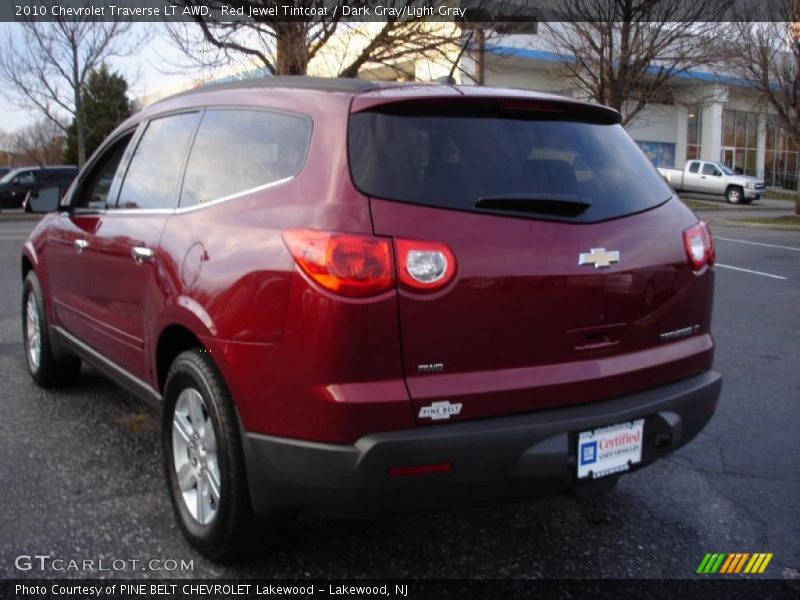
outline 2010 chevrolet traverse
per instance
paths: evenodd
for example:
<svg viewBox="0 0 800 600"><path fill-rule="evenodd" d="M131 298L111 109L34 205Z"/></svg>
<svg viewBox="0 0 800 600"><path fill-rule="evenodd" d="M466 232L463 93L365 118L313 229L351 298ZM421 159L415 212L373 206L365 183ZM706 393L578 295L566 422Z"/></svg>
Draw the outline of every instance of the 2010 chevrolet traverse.
<svg viewBox="0 0 800 600"><path fill-rule="evenodd" d="M255 520L291 508L359 515L395 509L447 508L456 504L610 488L621 474L640 468L691 440L710 420L720 394L721 376L712 370L714 344L710 333L715 251L708 229L681 203L622 128L619 113L601 106L533 92L441 85L405 85L348 80L278 79L205 88L158 102L121 125L93 156L54 212L44 217L22 248L23 326L28 367L38 385L55 386L75 381L83 359L162 409L164 468L176 517L188 539L208 557L226 557L244 547Z"/></svg>

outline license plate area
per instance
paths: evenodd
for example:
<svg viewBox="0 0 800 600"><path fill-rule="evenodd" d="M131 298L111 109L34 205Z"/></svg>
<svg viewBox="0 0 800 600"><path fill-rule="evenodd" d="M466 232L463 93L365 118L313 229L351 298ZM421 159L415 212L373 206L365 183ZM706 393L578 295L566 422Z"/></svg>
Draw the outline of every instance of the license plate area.
<svg viewBox="0 0 800 600"><path fill-rule="evenodd" d="M578 481L596 479L628 471L635 465L642 462L644 442L644 419L636 420L580 432L577 435L577 477Z"/></svg>

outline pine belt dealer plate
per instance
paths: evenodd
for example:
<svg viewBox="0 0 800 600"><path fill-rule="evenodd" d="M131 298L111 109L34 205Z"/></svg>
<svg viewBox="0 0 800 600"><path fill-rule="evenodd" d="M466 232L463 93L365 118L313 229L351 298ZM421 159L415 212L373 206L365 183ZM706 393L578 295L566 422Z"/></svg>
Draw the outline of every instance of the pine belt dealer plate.
<svg viewBox="0 0 800 600"><path fill-rule="evenodd" d="M631 466L641 462L643 441L644 419L640 419L632 422L623 423L578 433L577 472L578 479L596 479L616 473L627 471Z"/></svg>

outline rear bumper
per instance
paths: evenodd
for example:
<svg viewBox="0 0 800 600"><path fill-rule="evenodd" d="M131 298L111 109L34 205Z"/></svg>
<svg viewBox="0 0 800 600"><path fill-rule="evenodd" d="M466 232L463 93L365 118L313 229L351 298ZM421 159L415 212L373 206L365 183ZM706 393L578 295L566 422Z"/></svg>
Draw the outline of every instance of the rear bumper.
<svg viewBox="0 0 800 600"><path fill-rule="evenodd" d="M643 460L631 470L643 467L692 440L712 417L721 389L722 377L712 370L697 376L642 392L600 402L519 415L431 426L366 435L352 445L325 444L249 433L243 434L246 464L254 510L264 516L283 508L297 508L348 516L368 516L394 510L441 508L557 494L572 489L587 490L612 484L616 476L589 483L575 481L576 432L641 418L645 419ZM416 476L388 476L388 467L450 463L453 470Z"/></svg>

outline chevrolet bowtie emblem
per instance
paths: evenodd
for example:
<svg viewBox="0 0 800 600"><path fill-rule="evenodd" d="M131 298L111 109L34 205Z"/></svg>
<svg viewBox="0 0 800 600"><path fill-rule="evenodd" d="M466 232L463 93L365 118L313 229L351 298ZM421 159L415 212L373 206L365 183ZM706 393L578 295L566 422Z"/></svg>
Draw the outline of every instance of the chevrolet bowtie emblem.
<svg viewBox="0 0 800 600"><path fill-rule="evenodd" d="M578 265L593 264L596 270L602 267L608 267L613 263L619 262L620 258L620 254L619 251L606 251L605 248L592 248L589 253L580 253L579 258Z"/></svg>

